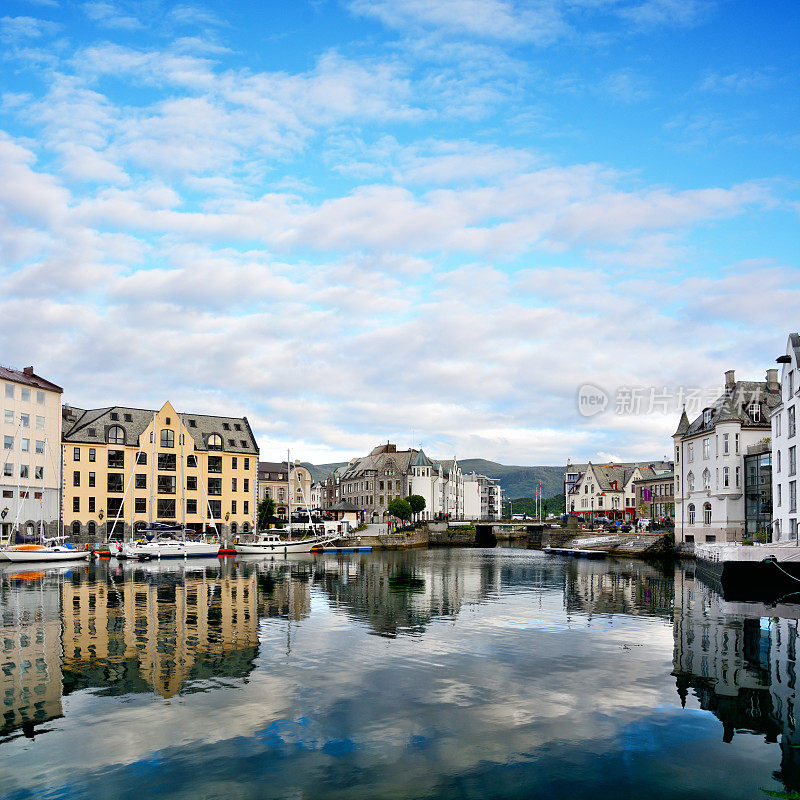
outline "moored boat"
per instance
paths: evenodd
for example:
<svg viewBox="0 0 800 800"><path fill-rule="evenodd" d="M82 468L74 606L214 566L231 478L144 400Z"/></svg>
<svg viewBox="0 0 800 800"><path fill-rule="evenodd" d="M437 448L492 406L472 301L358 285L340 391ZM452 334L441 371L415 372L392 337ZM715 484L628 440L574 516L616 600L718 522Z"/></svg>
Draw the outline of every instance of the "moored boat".
<svg viewBox="0 0 800 800"><path fill-rule="evenodd" d="M42 544L22 544L8 546L0 549L0 560L14 563L33 562L53 562L83 560L89 557L91 551L78 549L69 542L56 543L56 540L49 540Z"/></svg>
<svg viewBox="0 0 800 800"><path fill-rule="evenodd" d="M281 529L260 532L252 542L236 542L234 546L237 554L285 555L292 553L310 553L312 549L334 541L340 537L338 533L328 533L296 539L292 539L289 531ZM283 534L290 538L282 538Z"/></svg>

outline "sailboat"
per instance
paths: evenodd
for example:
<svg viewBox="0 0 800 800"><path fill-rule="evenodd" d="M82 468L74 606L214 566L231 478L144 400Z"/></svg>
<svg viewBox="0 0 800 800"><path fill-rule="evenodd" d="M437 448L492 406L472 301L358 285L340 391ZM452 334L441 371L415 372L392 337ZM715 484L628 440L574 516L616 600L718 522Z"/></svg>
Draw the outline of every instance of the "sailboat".
<svg viewBox="0 0 800 800"><path fill-rule="evenodd" d="M341 537L341 531L326 528L322 534L309 536L298 539L292 539L292 511L291 474L292 464L287 450L287 471L288 527L283 529L275 529L257 532L253 542L235 542L234 547L237 554L256 555L284 555L302 553L310 553L312 549L332 542ZM300 490L302 494L302 484Z"/></svg>

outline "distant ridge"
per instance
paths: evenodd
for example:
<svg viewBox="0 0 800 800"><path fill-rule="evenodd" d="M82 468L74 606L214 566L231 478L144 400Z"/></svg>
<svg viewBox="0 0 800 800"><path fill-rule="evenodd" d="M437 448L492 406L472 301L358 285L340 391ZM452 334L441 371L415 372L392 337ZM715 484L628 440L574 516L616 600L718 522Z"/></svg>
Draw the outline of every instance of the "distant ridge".
<svg viewBox="0 0 800 800"><path fill-rule="evenodd" d="M565 466L529 466L505 465L484 459L459 459L459 464L463 472L468 473L473 471L494 478L498 478L506 496L513 498L526 497L533 497L538 483L542 481L542 493L545 498L563 494ZM348 462L338 462L318 465L302 462L311 472L313 481L324 481L331 472L338 467L343 466Z"/></svg>

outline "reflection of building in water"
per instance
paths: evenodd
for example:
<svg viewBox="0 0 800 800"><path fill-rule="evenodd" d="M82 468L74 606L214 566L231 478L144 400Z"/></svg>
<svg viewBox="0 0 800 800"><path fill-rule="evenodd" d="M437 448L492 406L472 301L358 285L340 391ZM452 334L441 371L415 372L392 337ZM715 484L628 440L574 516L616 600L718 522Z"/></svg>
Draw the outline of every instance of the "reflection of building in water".
<svg viewBox="0 0 800 800"><path fill-rule="evenodd" d="M115 692L144 691L149 685L166 698L179 691L184 682L217 676L242 677L250 672L258 648L255 576L234 571L222 573L216 568L181 571L149 572L139 569L105 580L101 573L96 580L81 578L65 581L62 593L65 686L67 690L89 686L106 686Z"/></svg>
<svg viewBox="0 0 800 800"><path fill-rule="evenodd" d="M782 756L780 776L788 788L800 789L800 742L795 719L796 687L796 651L800 606L773 607L755 603L727 603L718 594L688 572L678 569L675 574L674 654L673 664L679 696L684 704L689 689L693 690L702 708L711 711L723 723L723 739L730 742L737 731L762 734L770 741L780 740Z"/></svg>
<svg viewBox="0 0 800 800"><path fill-rule="evenodd" d="M605 614L623 613L627 614L672 617L674 592L672 575L666 575L659 567L637 562L616 563L610 562L601 563L581 560L573 560L567 564L565 594L566 606L568 613Z"/></svg>
<svg viewBox="0 0 800 800"><path fill-rule="evenodd" d="M322 585L332 602L358 617L365 618L378 634L393 637L402 632L420 631L435 617L455 616L464 602L477 602L486 598L490 592L498 590L500 585L500 567L496 561L471 565L461 557L438 559L429 565L412 554L399 552L382 559L323 559L315 574L315 583Z"/></svg>
<svg viewBox="0 0 800 800"><path fill-rule="evenodd" d="M309 562L280 562L266 561L256 566L257 607L258 617L280 617L298 621L309 616L311 608L311 600L310 583L312 575Z"/></svg>
<svg viewBox="0 0 800 800"><path fill-rule="evenodd" d="M2 721L0 725L0 737L5 736L15 729L22 728L26 735L32 735L36 725L61 716L62 679L60 666L61 646L61 631L58 580L46 579L44 573L31 571L3 575L0 585L0 599L2 603L2 627L0 631L0 692L2 696ZM47 592L42 584L48 580Z"/></svg>

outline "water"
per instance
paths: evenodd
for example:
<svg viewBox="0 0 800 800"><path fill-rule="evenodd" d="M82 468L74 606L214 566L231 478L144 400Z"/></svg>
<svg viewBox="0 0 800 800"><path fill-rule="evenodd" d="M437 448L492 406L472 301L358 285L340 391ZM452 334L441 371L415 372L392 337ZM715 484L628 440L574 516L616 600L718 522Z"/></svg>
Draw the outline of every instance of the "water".
<svg viewBox="0 0 800 800"><path fill-rule="evenodd" d="M798 605L729 604L694 576L692 565L665 569L634 562L565 560L518 548L396 552L246 561L91 566L0 571L1 652L0 796L4 798L395 798L770 798L800 790L800 743L794 720Z"/></svg>

